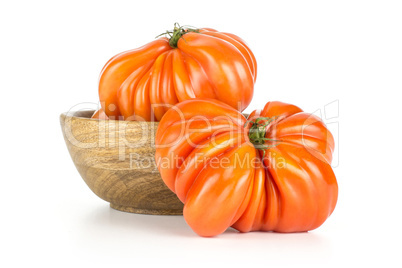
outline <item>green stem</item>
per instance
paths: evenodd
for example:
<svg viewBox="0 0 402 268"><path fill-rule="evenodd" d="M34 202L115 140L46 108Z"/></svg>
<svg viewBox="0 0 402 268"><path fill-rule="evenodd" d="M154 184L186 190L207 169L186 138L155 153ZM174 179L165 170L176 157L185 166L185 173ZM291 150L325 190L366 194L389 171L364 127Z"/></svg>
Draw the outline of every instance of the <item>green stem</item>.
<svg viewBox="0 0 402 268"><path fill-rule="evenodd" d="M275 118L264 117L260 117L252 121L246 121L245 126L250 123L252 124L249 130L249 137L250 141L254 146L255 148L263 151L264 155L263 158L265 155L265 150L273 147L277 145L278 144L275 144L271 145L265 143L268 142L281 142L278 140L270 139L265 137L266 135L266 128ZM263 121L263 123L260 122Z"/></svg>
<svg viewBox="0 0 402 268"><path fill-rule="evenodd" d="M198 33L199 31L199 29L193 27L189 27L181 26L177 23L176 24L175 22L173 31L166 31L166 32L159 35L156 38L163 35L168 35L169 39L169 45L173 48L177 48L177 45L180 38L182 38L183 35L189 32L194 32Z"/></svg>

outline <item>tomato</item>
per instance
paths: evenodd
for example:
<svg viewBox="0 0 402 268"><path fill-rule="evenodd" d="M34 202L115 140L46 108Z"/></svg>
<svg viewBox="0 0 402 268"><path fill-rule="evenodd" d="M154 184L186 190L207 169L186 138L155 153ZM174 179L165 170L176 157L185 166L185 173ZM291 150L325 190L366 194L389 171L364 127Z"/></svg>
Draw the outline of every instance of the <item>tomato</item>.
<svg viewBox="0 0 402 268"><path fill-rule="evenodd" d="M241 113L225 103L211 99L192 99L180 103L165 113L159 124L156 135L156 152L155 159L162 178L166 184L184 204L183 214L186 221L195 232L202 236L214 236L223 232L230 226L242 232L256 231L301 232L317 228L328 218L335 208L338 192L337 181L331 166L334 138L319 117L304 112L297 106L276 101L268 102L262 110L252 112L247 120Z"/></svg>
<svg viewBox="0 0 402 268"><path fill-rule="evenodd" d="M111 58L102 69L99 82L99 96L102 107L107 116L117 118L122 117L126 120L160 121L164 113L172 106L179 102L193 98L211 98L220 100L241 111L245 109L251 101L257 70L256 60L252 52L242 39L232 34L220 32L209 28L197 29L190 29L175 26L174 31L168 33L172 38L163 37L155 40L142 47L121 53Z"/></svg>
<svg viewBox="0 0 402 268"><path fill-rule="evenodd" d="M101 119L106 120L110 119L108 117L102 108L98 110L91 116L91 118L96 119Z"/></svg>

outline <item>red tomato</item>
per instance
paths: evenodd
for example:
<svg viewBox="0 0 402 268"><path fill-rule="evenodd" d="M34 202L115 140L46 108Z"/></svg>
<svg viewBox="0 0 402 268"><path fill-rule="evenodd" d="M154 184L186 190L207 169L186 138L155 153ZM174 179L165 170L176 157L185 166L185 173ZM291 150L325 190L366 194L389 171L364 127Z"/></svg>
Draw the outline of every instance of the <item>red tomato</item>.
<svg viewBox="0 0 402 268"><path fill-rule="evenodd" d="M175 27L170 39L163 37L149 43L142 47L121 53L110 59L102 69L99 82L99 95L101 104L107 116L117 118L122 115L125 120L132 120L159 121L169 108L179 102L193 98L211 98L220 100L241 111L245 109L251 101L257 70L255 57L243 40L232 34L220 32L212 29L188 29L181 27Z"/></svg>
<svg viewBox="0 0 402 268"><path fill-rule="evenodd" d="M163 180L184 204L184 218L193 230L201 236L214 236L223 232L230 226L242 232L256 231L299 232L311 230L320 226L334 210L337 200L338 188L336 179L330 164L334 147L334 139L321 120L315 116L304 112L296 106L280 102L268 102L262 110L251 113L248 120L239 112L228 105L216 100L204 99L194 99L180 103L166 113L160 122L156 136L156 162Z"/></svg>

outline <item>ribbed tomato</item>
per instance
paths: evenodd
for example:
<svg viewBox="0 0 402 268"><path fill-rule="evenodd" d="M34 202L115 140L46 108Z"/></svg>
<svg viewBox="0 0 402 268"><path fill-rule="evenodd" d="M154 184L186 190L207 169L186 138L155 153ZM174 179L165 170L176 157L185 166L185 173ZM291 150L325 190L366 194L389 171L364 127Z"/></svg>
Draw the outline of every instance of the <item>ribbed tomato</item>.
<svg viewBox="0 0 402 268"><path fill-rule="evenodd" d="M337 200L338 188L336 179L330 164L335 140L324 124L318 117L304 112L296 106L280 102L268 102L262 110L251 113L248 119L230 106L216 100L194 99L180 103L166 113L159 124L156 136L156 162L163 180L184 204L184 218L193 230L201 236L213 236L222 233L230 226L242 232L254 231L299 232L311 230L320 226L334 210Z"/></svg>
<svg viewBox="0 0 402 268"><path fill-rule="evenodd" d="M124 52L115 56L108 61L102 70L99 82L99 96L102 107L108 117L116 119L122 116L126 120L143 120L147 121L160 120L165 112L174 104L193 98L209 98L221 100L239 111L244 110L251 101L257 70L255 57L243 40L233 34L220 32L209 28L197 29L191 29L175 26L174 30L168 33L171 38L163 37L151 42L140 48Z"/></svg>

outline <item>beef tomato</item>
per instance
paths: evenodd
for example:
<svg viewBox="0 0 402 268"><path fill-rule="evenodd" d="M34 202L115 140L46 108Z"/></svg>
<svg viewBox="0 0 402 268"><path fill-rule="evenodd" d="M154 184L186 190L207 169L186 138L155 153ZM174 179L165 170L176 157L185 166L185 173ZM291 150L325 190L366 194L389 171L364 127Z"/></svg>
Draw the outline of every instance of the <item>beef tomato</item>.
<svg viewBox="0 0 402 268"><path fill-rule="evenodd" d="M162 37L151 42L142 47L121 53L111 58L102 69L99 82L99 96L102 108L109 118L132 120L159 121L170 106L191 98L211 98L220 100L241 111L247 107L251 100L257 72L256 60L252 52L242 39L232 34L220 32L207 28L197 29L175 26L174 31L165 33L171 38Z"/></svg>
<svg viewBox="0 0 402 268"><path fill-rule="evenodd" d="M333 211L337 202L338 186L331 164L335 140L324 124L318 117L304 112L296 106L280 102L268 102L262 110L252 112L247 120L240 112L221 102L209 99L194 99L180 103L166 113L159 124L156 136L156 152L155 159L162 178L166 184L184 204L183 214L186 221L195 232L202 236L214 236L223 232L230 226L242 232L256 231L301 232L317 228L328 218Z"/></svg>

